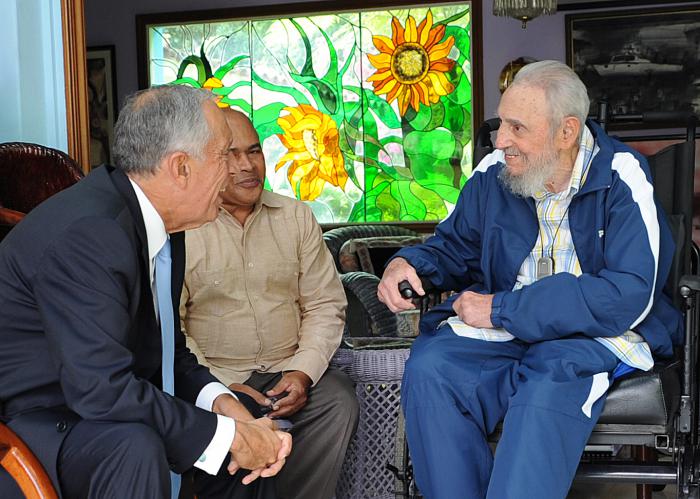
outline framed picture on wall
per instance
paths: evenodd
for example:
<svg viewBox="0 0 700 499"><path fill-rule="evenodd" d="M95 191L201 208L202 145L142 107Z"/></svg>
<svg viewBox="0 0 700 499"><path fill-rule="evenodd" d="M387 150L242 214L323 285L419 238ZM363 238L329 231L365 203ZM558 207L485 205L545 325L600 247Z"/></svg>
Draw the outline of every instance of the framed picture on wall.
<svg viewBox="0 0 700 499"><path fill-rule="evenodd" d="M576 71L588 87L592 103L591 113L595 114L598 101L606 100L610 110L616 114L638 114L651 111L700 111L700 6L679 6L672 8L641 10L593 12L566 16L567 63Z"/></svg>
<svg viewBox="0 0 700 499"><path fill-rule="evenodd" d="M104 163L110 163L112 159L113 129L116 120L117 104L115 60L115 50L113 45L105 46L87 47L87 56L88 98L90 131L90 166L94 167Z"/></svg>
<svg viewBox="0 0 700 499"><path fill-rule="evenodd" d="M307 202L321 224L392 222L434 222L444 219L454 207L460 189L471 173L472 130L481 120L480 97L479 49L473 43L480 38L480 2L460 1L403 5L394 1L373 4L371 9L360 9L349 3L324 2L265 7L263 14L256 8L137 16L140 85L181 84L210 89L217 96L220 107L231 107L247 114L258 131L267 163L266 188Z"/></svg>

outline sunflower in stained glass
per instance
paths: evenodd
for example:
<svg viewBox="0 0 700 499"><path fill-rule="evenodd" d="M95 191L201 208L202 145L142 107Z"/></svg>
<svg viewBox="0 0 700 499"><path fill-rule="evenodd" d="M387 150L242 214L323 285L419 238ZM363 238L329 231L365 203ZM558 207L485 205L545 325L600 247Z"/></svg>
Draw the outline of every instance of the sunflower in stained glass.
<svg viewBox="0 0 700 499"><path fill-rule="evenodd" d="M447 57L455 42L454 37L450 36L443 41L446 25L433 26L433 15L429 10L422 22L417 26L414 18L409 15L404 28L396 17L392 17L392 37L373 35L373 43L380 53L375 55L368 54L369 61L378 70L367 80L373 84L375 94L380 95L386 94L387 103L398 98L399 112L404 116L410 104L417 112L421 103L427 105L438 102L439 98L452 92L455 88L448 80L445 73L454 67L455 61Z"/></svg>
<svg viewBox="0 0 700 499"><path fill-rule="evenodd" d="M288 151L277 164L275 170L277 171L291 161L287 174L290 183L299 199L309 201L318 197L326 183L344 188L348 178L339 144L339 134L337 126L331 117L304 103L296 107L284 107L290 113L281 117L276 121L285 133L277 135Z"/></svg>

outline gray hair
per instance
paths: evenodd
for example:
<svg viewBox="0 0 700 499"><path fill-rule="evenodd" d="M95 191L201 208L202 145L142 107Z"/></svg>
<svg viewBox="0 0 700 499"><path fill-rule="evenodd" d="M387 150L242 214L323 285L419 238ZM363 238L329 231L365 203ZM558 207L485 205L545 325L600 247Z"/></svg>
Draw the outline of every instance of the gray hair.
<svg viewBox="0 0 700 499"><path fill-rule="evenodd" d="M550 131L553 135L559 127L564 118L572 116L578 119L581 125L581 129L578 139L580 141L587 116L589 111L590 103L586 87L575 72L568 66L558 61L546 60L525 65L516 75L511 86L528 86L542 89L549 104Z"/></svg>
<svg viewBox="0 0 700 499"><path fill-rule="evenodd" d="M155 173L159 164L164 157L173 152L180 151L185 152L199 159L203 158L203 149L211 138L211 130L204 114L203 104L208 100L215 102L215 97L210 91L179 85L155 87L137 92L129 97L121 111L115 127L115 135L113 153L115 164L125 172L146 175Z"/></svg>

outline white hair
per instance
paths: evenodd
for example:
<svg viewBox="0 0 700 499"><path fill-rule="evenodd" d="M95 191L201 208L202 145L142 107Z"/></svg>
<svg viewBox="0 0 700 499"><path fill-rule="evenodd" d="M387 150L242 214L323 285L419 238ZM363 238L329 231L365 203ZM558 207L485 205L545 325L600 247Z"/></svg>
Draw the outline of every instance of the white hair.
<svg viewBox="0 0 700 499"><path fill-rule="evenodd" d="M585 122L589 112L590 102L586 87L575 72L568 66L558 61L546 60L525 65L516 75L511 86L524 86L540 88L544 91L546 100L549 105L549 118L550 130L553 135L561 124L564 118L572 116L578 119L581 125L578 140L580 142Z"/></svg>
<svg viewBox="0 0 700 499"><path fill-rule="evenodd" d="M127 172L139 174L151 174L155 172L161 160L167 155L176 151L182 151L202 160L204 146L211 140L211 130L204 114L203 103L208 100L215 102L215 97L210 91L179 85L156 87L138 92L130 96L121 111L115 127L115 136L113 153L116 166Z"/></svg>

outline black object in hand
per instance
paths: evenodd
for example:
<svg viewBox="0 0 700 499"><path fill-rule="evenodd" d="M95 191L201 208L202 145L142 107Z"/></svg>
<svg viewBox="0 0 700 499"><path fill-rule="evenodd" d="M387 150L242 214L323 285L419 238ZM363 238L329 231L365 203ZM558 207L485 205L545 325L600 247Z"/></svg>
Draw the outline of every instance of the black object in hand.
<svg viewBox="0 0 700 499"><path fill-rule="evenodd" d="M418 296L415 291L412 287L408 280L403 280L398 284L398 288L400 293L403 298L408 299L412 299Z"/></svg>
<svg viewBox="0 0 700 499"><path fill-rule="evenodd" d="M260 408L262 415L265 415L273 411L273 407L276 403L278 401L287 396L288 392L284 391L277 396L271 396L267 398L271 401L269 405L261 405Z"/></svg>

